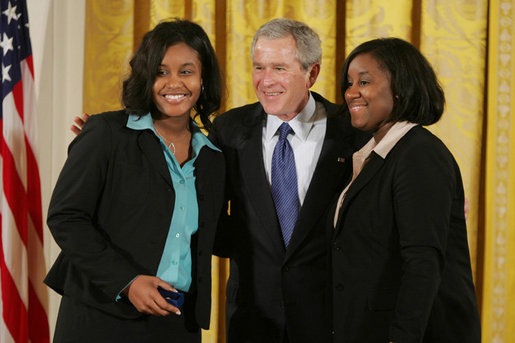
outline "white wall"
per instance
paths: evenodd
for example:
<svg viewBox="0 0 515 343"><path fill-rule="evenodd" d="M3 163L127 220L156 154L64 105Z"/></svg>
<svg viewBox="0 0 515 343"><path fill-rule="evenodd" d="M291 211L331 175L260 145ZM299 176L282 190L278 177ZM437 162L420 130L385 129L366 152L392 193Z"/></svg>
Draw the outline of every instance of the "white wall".
<svg viewBox="0 0 515 343"><path fill-rule="evenodd" d="M85 0L27 0L35 73L38 119L38 147L37 151L39 163L42 193L43 219L46 223L46 214L51 193L61 168L66 158L66 150L73 137L69 127L74 116L80 114L82 109L82 86L84 43ZM45 223L45 255L47 271L59 253L59 249L53 240ZM51 333L53 334L60 297L49 289L49 321Z"/></svg>

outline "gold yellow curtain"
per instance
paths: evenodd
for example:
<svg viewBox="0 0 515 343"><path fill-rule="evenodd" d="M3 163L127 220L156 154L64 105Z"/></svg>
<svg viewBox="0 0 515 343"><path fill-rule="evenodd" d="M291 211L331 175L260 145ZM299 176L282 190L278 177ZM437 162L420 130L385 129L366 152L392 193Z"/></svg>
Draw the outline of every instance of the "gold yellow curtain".
<svg viewBox="0 0 515 343"><path fill-rule="evenodd" d="M488 56L486 125L485 197L484 195L485 212L484 249L483 309L482 314L484 342L515 342L515 271L513 267L515 262L515 119L515 25L513 21L515 17L515 0L495 0L490 2L489 18L490 22L488 34Z"/></svg>
<svg viewBox="0 0 515 343"><path fill-rule="evenodd" d="M440 122L429 128L450 147L460 166L470 209L468 221L469 243L483 326L483 342L515 342L515 270L508 267L515 264L515 180L515 158L515 123L513 119L515 92L515 0L401 0L395 1L373 0L280 0L273 1L216 0L87 0L83 111L91 113L120 108L121 81L126 76L128 61L144 34L163 18L178 17L190 19L203 26L215 47L224 75L227 93L224 105L225 109L256 101L251 78L250 44L254 33L264 22L277 17L286 17L306 22L317 31L323 42L322 72L314 88L331 100L341 102L339 91L339 72L345 55L359 43L376 37L395 36L411 41L427 56L436 70L446 94L446 112ZM228 271L226 261L213 258L213 305L211 330L203 332L203 342L223 342L225 337L224 326L224 288Z"/></svg>

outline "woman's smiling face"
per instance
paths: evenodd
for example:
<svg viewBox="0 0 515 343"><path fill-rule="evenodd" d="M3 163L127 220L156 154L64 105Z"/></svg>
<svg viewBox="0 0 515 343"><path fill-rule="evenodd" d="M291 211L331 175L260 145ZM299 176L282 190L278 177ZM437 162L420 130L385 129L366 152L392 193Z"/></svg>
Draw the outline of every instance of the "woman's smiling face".
<svg viewBox="0 0 515 343"><path fill-rule="evenodd" d="M374 56L369 53L365 53L356 56L349 65L347 76L347 87L345 91L345 100L350 111L352 125L361 130L376 133L387 124L393 111L394 101L390 81L390 73L382 67Z"/></svg>
<svg viewBox="0 0 515 343"><path fill-rule="evenodd" d="M153 100L161 115L170 116L168 117L177 116L188 115L200 96L202 84L202 66L197 52L185 43L178 43L168 47L158 70L153 87Z"/></svg>

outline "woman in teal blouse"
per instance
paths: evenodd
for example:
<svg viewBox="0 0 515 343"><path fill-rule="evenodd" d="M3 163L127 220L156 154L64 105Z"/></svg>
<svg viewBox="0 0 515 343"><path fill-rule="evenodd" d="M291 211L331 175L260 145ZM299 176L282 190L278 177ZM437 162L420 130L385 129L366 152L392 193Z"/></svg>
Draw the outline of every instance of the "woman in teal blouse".
<svg viewBox="0 0 515 343"><path fill-rule="evenodd" d="M62 250L44 282L63 296L53 342L200 342L200 328L209 328L211 256L215 230L223 199L224 162L222 153L202 133L190 116L193 108L207 132L211 129L210 115L219 108L221 99L221 79L215 54L207 36L200 26L188 21L174 20L159 24L144 36L142 43L130 63L131 73L124 82L122 96L123 110L103 113L92 117L69 147L69 155L54 189L48 215L48 226ZM180 308L167 302L159 290L184 293L184 305Z"/></svg>

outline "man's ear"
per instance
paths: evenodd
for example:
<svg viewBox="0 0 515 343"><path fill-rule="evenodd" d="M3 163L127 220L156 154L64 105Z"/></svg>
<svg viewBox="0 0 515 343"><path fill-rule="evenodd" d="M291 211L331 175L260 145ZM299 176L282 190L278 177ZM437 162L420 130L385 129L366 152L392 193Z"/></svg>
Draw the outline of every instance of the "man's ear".
<svg viewBox="0 0 515 343"><path fill-rule="evenodd" d="M320 63L316 62L311 65L308 70L308 81L307 79L308 84L308 88L310 88L313 86L317 79L320 72L320 67L321 67Z"/></svg>

